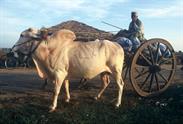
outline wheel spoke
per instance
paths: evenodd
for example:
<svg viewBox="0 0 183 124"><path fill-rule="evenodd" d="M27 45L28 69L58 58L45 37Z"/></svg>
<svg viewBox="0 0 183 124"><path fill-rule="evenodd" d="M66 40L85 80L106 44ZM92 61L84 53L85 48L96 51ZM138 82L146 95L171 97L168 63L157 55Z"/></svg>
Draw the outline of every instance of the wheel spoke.
<svg viewBox="0 0 183 124"><path fill-rule="evenodd" d="M159 92L160 88L158 80L158 77L156 73L155 74L155 78L157 86L157 89Z"/></svg>
<svg viewBox="0 0 183 124"><path fill-rule="evenodd" d="M160 47L160 43L158 41L156 52L155 56L156 54L155 63L157 63L158 61L159 53L158 55Z"/></svg>
<svg viewBox="0 0 183 124"><path fill-rule="evenodd" d="M148 66L144 66L136 64L136 68L148 69Z"/></svg>
<svg viewBox="0 0 183 124"><path fill-rule="evenodd" d="M150 83L149 88L149 92L151 92L151 89L154 77L154 73L152 73Z"/></svg>
<svg viewBox="0 0 183 124"><path fill-rule="evenodd" d="M142 56L149 65L152 65L152 62L141 53L140 52L140 56Z"/></svg>
<svg viewBox="0 0 183 124"><path fill-rule="evenodd" d="M165 57L166 52L167 54L168 48L167 46L163 54L162 53L162 57Z"/></svg>
<svg viewBox="0 0 183 124"><path fill-rule="evenodd" d="M160 60L159 65L161 65L165 63L170 61L171 59L171 62L173 58L168 58L166 59L165 57L163 61L163 58L161 58L161 62Z"/></svg>
<svg viewBox="0 0 183 124"><path fill-rule="evenodd" d="M158 74L165 82L165 84L169 82L168 81L159 71Z"/></svg>
<svg viewBox="0 0 183 124"><path fill-rule="evenodd" d="M147 67L138 65L136 64L135 70L139 73L143 73L146 68L147 70ZM139 67L141 70L138 70Z"/></svg>
<svg viewBox="0 0 183 124"><path fill-rule="evenodd" d="M161 71L172 71L176 69L174 69L170 68L172 69L166 68L162 68L161 66Z"/></svg>
<svg viewBox="0 0 183 124"><path fill-rule="evenodd" d="M159 60L157 63L160 63L165 56L168 50L168 47L166 47L165 51L164 51ZM161 53L162 53L162 52L161 51Z"/></svg>
<svg viewBox="0 0 183 124"><path fill-rule="evenodd" d="M135 78L136 79L148 73L150 71L148 70L144 72L137 75Z"/></svg>
<svg viewBox="0 0 183 124"><path fill-rule="evenodd" d="M145 85L151 74L150 72L144 81L143 80L141 87L140 85L140 89L144 89L143 88Z"/></svg>
<svg viewBox="0 0 183 124"><path fill-rule="evenodd" d="M137 68L135 68L136 72L141 73Z"/></svg>
<svg viewBox="0 0 183 124"><path fill-rule="evenodd" d="M150 46L148 46L148 49L150 53L151 61L152 59L152 64L154 64L154 58L152 50Z"/></svg>

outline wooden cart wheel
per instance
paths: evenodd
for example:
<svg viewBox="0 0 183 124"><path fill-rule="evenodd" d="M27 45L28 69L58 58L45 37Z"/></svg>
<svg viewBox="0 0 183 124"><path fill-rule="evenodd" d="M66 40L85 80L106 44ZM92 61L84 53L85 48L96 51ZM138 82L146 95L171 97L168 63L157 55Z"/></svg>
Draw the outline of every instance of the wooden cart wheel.
<svg viewBox="0 0 183 124"><path fill-rule="evenodd" d="M7 57L5 61L5 67L8 68L16 67L17 65L17 61L15 57Z"/></svg>
<svg viewBox="0 0 183 124"><path fill-rule="evenodd" d="M176 63L175 54L173 49L169 42L165 41L167 40L162 39L154 38L156 39L152 39L148 40L141 45L137 50L132 59L130 70L130 80L136 92L141 96L145 97L157 95L162 92L166 90L172 81L172 80L174 76L176 67Z"/></svg>

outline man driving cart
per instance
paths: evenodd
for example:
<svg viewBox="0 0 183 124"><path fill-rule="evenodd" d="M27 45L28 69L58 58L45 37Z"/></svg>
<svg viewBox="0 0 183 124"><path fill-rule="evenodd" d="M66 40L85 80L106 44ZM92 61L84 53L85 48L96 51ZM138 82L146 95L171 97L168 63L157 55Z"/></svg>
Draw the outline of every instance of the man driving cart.
<svg viewBox="0 0 183 124"><path fill-rule="evenodd" d="M125 30L120 30L114 37L115 40L123 46L125 50L129 51L133 51L134 50L140 46L140 42L144 40L145 39L144 36L144 28L143 24L138 17L138 13L136 12L131 12L131 18L132 20L129 25L129 29L128 30L124 29Z"/></svg>

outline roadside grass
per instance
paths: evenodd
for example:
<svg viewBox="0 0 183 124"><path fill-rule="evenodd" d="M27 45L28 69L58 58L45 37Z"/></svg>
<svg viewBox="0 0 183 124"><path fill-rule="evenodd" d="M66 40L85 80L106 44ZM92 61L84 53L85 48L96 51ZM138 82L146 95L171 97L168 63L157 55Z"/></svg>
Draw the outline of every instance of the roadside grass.
<svg viewBox="0 0 183 124"><path fill-rule="evenodd" d="M123 103L121 107L117 109L106 99L97 101L89 100L91 99L75 100L71 101L71 103L66 103L62 101L64 100L58 102L58 107L56 111L52 113L48 113L48 105L50 104L50 100L39 96L35 96L25 97L17 99L0 99L0 124L124 124L181 124L183 121L183 86L177 87L173 87L169 88L166 92L159 96L152 98L141 98L137 96L133 95L124 94Z"/></svg>

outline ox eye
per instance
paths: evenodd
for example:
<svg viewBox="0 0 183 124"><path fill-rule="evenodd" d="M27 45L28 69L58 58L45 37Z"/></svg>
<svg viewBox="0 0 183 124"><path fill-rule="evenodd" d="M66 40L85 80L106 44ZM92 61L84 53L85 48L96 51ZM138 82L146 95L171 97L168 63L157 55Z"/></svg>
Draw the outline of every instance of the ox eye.
<svg viewBox="0 0 183 124"><path fill-rule="evenodd" d="M23 34L21 34L20 37L23 37Z"/></svg>

